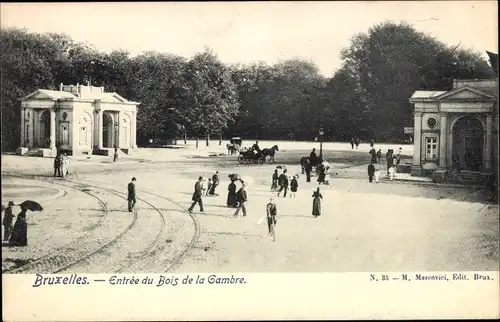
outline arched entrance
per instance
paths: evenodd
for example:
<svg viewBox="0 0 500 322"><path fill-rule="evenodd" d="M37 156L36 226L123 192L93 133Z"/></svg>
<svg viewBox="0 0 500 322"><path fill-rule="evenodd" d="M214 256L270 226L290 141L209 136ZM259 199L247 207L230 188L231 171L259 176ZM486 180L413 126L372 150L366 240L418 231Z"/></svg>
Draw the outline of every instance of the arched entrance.
<svg viewBox="0 0 500 322"><path fill-rule="evenodd" d="M39 146L42 148L49 148L50 146L50 126L51 128L50 119L50 112L49 110L45 110L40 114L39 133Z"/></svg>
<svg viewBox="0 0 500 322"><path fill-rule="evenodd" d="M484 129L482 124L476 117L466 116L457 120L453 127L453 137L452 158L454 165L459 167L460 170L481 171L483 167L483 155L484 133Z"/></svg>
<svg viewBox="0 0 500 322"><path fill-rule="evenodd" d="M108 112L103 112L103 129L102 127L103 135L103 147L106 148L113 148L115 144L113 143L115 138L114 122L114 118L112 113Z"/></svg>

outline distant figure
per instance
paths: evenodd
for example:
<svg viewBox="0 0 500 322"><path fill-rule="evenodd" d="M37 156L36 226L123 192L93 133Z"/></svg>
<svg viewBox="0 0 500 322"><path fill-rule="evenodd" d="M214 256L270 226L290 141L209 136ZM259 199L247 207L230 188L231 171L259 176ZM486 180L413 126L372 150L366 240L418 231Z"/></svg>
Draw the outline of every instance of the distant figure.
<svg viewBox="0 0 500 322"><path fill-rule="evenodd" d="M9 201L7 208L5 208L4 213L4 217L2 223L4 227L4 236L3 241L8 241L12 231L13 227L13 224L12 226L14 216L12 210L12 206L14 206L14 202L13 201Z"/></svg>
<svg viewBox="0 0 500 322"><path fill-rule="evenodd" d="M241 209L243 212L243 216L246 216L246 208L245 203L247 200L247 195L245 187L245 183L242 182L242 187L238 190L237 194L237 198L238 206L236 211L234 215L234 217L237 217Z"/></svg>
<svg viewBox="0 0 500 322"><path fill-rule="evenodd" d="M355 141L356 149L358 149L360 142L359 138L357 137L356 136Z"/></svg>
<svg viewBox="0 0 500 322"><path fill-rule="evenodd" d="M214 195L215 194L215 190L217 186L218 186L220 181L219 177L219 173L217 170L216 172L212 177L212 186L209 192L210 195Z"/></svg>
<svg viewBox="0 0 500 322"><path fill-rule="evenodd" d="M380 174L380 169L377 167L376 166L375 175L374 173L375 178L375 182L377 183L379 182Z"/></svg>
<svg viewBox="0 0 500 322"><path fill-rule="evenodd" d="M261 150L259 146L258 141L256 141L254 145L253 144L252 149L254 153L257 157L259 154L260 156Z"/></svg>
<svg viewBox="0 0 500 322"><path fill-rule="evenodd" d="M317 164L317 156L315 150L315 148L313 148L309 158L312 166L316 166Z"/></svg>
<svg viewBox="0 0 500 322"><path fill-rule="evenodd" d="M387 173L389 176L389 170L393 165L393 150L389 148L386 154L387 169Z"/></svg>
<svg viewBox="0 0 500 322"><path fill-rule="evenodd" d="M203 196L204 194L205 196L205 194L207 190L208 182L206 174L204 173L202 177L201 186Z"/></svg>
<svg viewBox="0 0 500 322"><path fill-rule="evenodd" d="M208 178L206 193L206 195L209 195L209 191L210 192L213 185L211 178Z"/></svg>
<svg viewBox="0 0 500 322"><path fill-rule="evenodd" d="M284 190L284 196L285 198L287 193L288 187L288 181L287 170L285 169L281 175L279 177L279 182L280 188L277 196L279 197L282 191Z"/></svg>
<svg viewBox="0 0 500 322"><path fill-rule="evenodd" d="M128 211L131 212L132 212L134 207L135 207L136 201L136 194L135 183L136 179L137 178L133 177L128 185L128 198L127 196L128 204Z"/></svg>
<svg viewBox="0 0 500 322"><path fill-rule="evenodd" d="M277 221L276 219L277 215L277 208L273 198L271 197L269 202L266 207L267 219L269 235L271 235L271 227L272 225L276 225Z"/></svg>
<svg viewBox="0 0 500 322"><path fill-rule="evenodd" d="M27 209L23 207L21 207L21 212L18 214L17 219L13 227L9 242L10 247L11 246L27 246L27 228L26 215Z"/></svg>
<svg viewBox="0 0 500 322"><path fill-rule="evenodd" d="M297 176L293 176L293 177L290 183L290 197L295 197L298 189L298 183Z"/></svg>
<svg viewBox="0 0 500 322"><path fill-rule="evenodd" d="M396 156L396 166L398 166L399 165L401 160L401 154L402 150L401 146L398 150L398 152Z"/></svg>
<svg viewBox="0 0 500 322"><path fill-rule="evenodd" d="M353 151L355 144L355 140L353 136L351 139L351 143L350 141L351 145L351 147Z"/></svg>
<svg viewBox="0 0 500 322"><path fill-rule="evenodd" d="M377 155L377 160L379 164L381 163L382 153L380 148L377 152L376 157Z"/></svg>
<svg viewBox="0 0 500 322"><path fill-rule="evenodd" d="M374 145L374 139L371 139L371 141L370 146L373 147Z"/></svg>
<svg viewBox="0 0 500 322"><path fill-rule="evenodd" d="M319 173L317 181L320 185L321 183L325 184L326 180L326 172L327 170L323 163L319 163L317 167Z"/></svg>
<svg viewBox="0 0 500 322"><path fill-rule="evenodd" d="M59 176L59 177L62 176L61 167L61 158L59 152L54 159L53 168L54 166L54 177Z"/></svg>
<svg viewBox="0 0 500 322"><path fill-rule="evenodd" d="M272 177L272 181L271 190L277 190L278 184L279 174L278 176L278 171L279 170L275 169L273 174Z"/></svg>
<svg viewBox="0 0 500 322"><path fill-rule="evenodd" d="M68 166L69 162L69 158L67 157L66 153L62 153L60 156L60 170L62 174L61 176L64 177L69 174Z"/></svg>
<svg viewBox="0 0 500 322"><path fill-rule="evenodd" d="M235 180L231 180L231 182L228 186L228 187L227 206L230 207L234 208L237 207L236 188Z"/></svg>
<svg viewBox="0 0 500 322"><path fill-rule="evenodd" d="M394 178L395 168L396 167L392 166L389 169L389 176L391 181L393 181Z"/></svg>
<svg viewBox="0 0 500 322"><path fill-rule="evenodd" d="M316 191L314 191L312 196L313 198L313 205L312 214L315 218L321 215L321 199L323 198L320 192L320 188L318 187Z"/></svg>
<svg viewBox="0 0 500 322"><path fill-rule="evenodd" d="M310 182L311 178L312 165L310 159L307 159L304 165L304 167L306 175L306 182Z"/></svg>
<svg viewBox="0 0 500 322"><path fill-rule="evenodd" d="M377 154L376 150L375 150L372 145L372 147L369 152L369 153L371 156L371 163L376 163L377 161Z"/></svg>
<svg viewBox="0 0 500 322"><path fill-rule="evenodd" d="M115 145L114 152L113 162L116 162L118 159L118 149Z"/></svg>
<svg viewBox="0 0 500 322"><path fill-rule="evenodd" d="M368 166L368 174L369 182L371 183L375 174L375 167L372 162Z"/></svg>
<svg viewBox="0 0 500 322"><path fill-rule="evenodd" d="M195 182L194 191L192 197L192 203L188 210L190 212L192 212L195 205L198 203L200 208L200 212L204 212L202 198L203 193L202 186L202 182L203 178L201 175L196 183Z"/></svg>

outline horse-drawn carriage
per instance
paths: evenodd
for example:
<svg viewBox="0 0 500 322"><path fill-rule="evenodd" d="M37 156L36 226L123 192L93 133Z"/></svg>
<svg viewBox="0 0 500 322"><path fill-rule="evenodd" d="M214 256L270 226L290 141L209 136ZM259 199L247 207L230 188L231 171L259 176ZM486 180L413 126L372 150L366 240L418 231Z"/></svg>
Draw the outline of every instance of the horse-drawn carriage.
<svg viewBox="0 0 500 322"><path fill-rule="evenodd" d="M238 157L238 161L240 164L247 163L257 163L262 164L267 161L270 163L274 163L274 156L276 151L280 151L277 145L272 146L274 147L258 150L252 147L252 148L240 150L240 153Z"/></svg>

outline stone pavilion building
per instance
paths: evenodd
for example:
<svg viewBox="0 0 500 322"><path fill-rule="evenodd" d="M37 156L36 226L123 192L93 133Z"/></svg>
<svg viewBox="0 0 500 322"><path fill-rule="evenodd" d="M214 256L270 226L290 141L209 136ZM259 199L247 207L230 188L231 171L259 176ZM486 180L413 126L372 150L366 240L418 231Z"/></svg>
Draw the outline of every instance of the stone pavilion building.
<svg viewBox="0 0 500 322"><path fill-rule="evenodd" d="M73 155L92 154L109 154L116 146L127 154L133 149L137 148L136 141L136 123L138 102L129 101L116 93L105 92L104 87L84 86L79 84L75 85L60 85L59 91L40 89L26 96L21 99L21 146L18 151L21 155L29 152L42 156L54 156L58 149L65 151Z"/></svg>
<svg viewBox="0 0 500 322"><path fill-rule="evenodd" d="M426 175L439 170L456 170L483 175L495 174L498 160L498 78L492 79L454 80L452 89L448 91L415 91L409 100L414 106L414 152L412 166L412 175Z"/></svg>

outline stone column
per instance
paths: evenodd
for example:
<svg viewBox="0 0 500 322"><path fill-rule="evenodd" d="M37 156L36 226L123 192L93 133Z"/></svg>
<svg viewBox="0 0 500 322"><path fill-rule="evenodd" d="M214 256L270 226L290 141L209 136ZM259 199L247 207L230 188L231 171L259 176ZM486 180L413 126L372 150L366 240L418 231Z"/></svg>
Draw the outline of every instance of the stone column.
<svg viewBox="0 0 500 322"><path fill-rule="evenodd" d="M114 145L115 143L118 148L121 148L121 142L122 144L120 132L121 132L121 125L122 113L123 112L119 111L117 113L117 119L115 122L117 123L116 130L116 139Z"/></svg>
<svg viewBox="0 0 500 322"><path fill-rule="evenodd" d="M447 154L447 132L448 134L447 127L447 116L444 112L440 117L440 129L439 150L439 166L445 168L446 168Z"/></svg>
<svg viewBox="0 0 500 322"><path fill-rule="evenodd" d="M413 165L420 166L421 164L421 130L422 114L420 113L415 113L414 120L414 148L413 161Z"/></svg>
<svg viewBox="0 0 500 322"><path fill-rule="evenodd" d="M103 112L101 108L98 112L98 120L97 124L98 128L98 147L99 149L103 149Z"/></svg>
<svg viewBox="0 0 500 322"><path fill-rule="evenodd" d="M484 154L485 166L485 171L491 171L492 169L492 151L493 145L492 141L493 137L492 133L493 129L493 116L489 114L488 114L486 118L486 142Z"/></svg>
<svg viewBox="0 0 500 322"><path fill-rule="evenodd" d="M28 147L31 148L33 147L33 110L32 108L28 108L27 111L28 115L29 113L28 122L27 136L28 142Z"/></svg>
<svg viewBox="0 0 500 322"><path fill-rule="evenodd" d="M136 111L135 111L130 115L132 115L131 120L131 147L133 148L137 148L136 141Z"/></svg>
<svg viewBox="0 0 500 322"><path fill-rule="evenodd" d="M56 147L55 148L56 138L56 116L55 109L53 108L51 109L50 110L50 149L54 150Z"/></svg>
<svg viewBox="0 0 500 322"><path fill-rule="evenodd" d="M21 138L20 145L21 147L25 147L26 145L26 139L25 135L26 131L25 125L26 109L27 108L23 108L22 110L21 108Z"/></svg>

